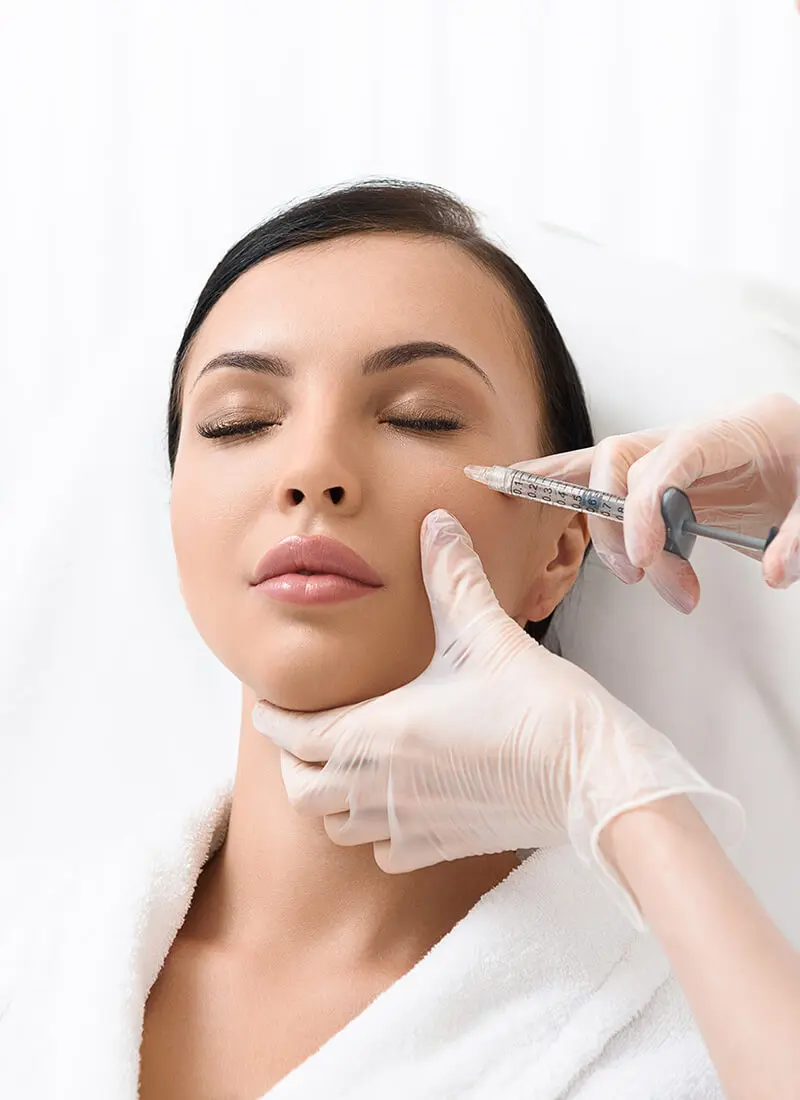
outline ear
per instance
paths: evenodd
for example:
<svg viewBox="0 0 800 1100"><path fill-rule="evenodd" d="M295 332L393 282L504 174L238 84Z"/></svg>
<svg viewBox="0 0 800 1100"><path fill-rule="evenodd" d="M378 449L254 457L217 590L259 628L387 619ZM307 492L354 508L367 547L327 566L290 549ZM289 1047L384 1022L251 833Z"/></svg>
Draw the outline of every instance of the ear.
<svg viewBox="0 0 800 1100"><path fill-rule="evenodd" d="M577 578L590 537L587 516L581 513L570 514L565 510L553 508L553 521L547 527L540 544L544 559L527 593L521 609L526 620L538 621L547 617L568 593ZM561 519L561 515L567 517L566 521Z"/></svg>

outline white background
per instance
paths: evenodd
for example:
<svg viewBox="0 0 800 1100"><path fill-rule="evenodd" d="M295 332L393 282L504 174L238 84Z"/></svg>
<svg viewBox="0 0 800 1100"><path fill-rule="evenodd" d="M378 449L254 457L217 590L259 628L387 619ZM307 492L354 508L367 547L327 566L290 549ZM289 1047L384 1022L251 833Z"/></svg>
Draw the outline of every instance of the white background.
<svg viewBox="0 0 800 1100"><path fill-rule="evenodd" d="M367 175L389 175L443 184L486 215L500 214L511 224L553 222L611 246L800 289L800 19L792 0L502 0L305 0L301 3L72 0L68 3L28 1L6 6L0 30L0 280L0 367L5 395L50 412L81 386L133 386L141 373L166 389L168 366L195 298L213 266L232 243L279 206L321 188Z"/></svg>

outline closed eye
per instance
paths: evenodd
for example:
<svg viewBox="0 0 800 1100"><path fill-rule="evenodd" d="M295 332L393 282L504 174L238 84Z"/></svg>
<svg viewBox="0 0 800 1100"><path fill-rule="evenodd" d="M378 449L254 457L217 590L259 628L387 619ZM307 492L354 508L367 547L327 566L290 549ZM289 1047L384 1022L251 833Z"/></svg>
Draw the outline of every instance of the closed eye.
<svg viewBox="0 0 800 1100"><path fill-rule="evenodd" d="M454 419L443 417L421 417L402 420L398 419L393 419L385 421L395 427L413 430L437 432L438 431L454 431L463 427L463 423Z"/></svg>
<svg viewBox="0 0 800 1100"><path fill-rule="evenodd" d="M205 438L220 438L243 437L255 434L264 429L274 427L278 422L255 419L247 419L210 421L197 426L198 433ZM461 421L447 417L417 417L404 419L390 419L385 422L396 428L403 430L431 432L443 432L460 430L464 426Z"/></svg>
<svg viewBox="0 0 800 1100"><path fill-rule="evenodd" d="M272 422L255 419L242 419L240 420L225 420L211 421L197 426L198 434L206 438L217 438L252 435L265 428L273 427L278 422Z"/></svg>

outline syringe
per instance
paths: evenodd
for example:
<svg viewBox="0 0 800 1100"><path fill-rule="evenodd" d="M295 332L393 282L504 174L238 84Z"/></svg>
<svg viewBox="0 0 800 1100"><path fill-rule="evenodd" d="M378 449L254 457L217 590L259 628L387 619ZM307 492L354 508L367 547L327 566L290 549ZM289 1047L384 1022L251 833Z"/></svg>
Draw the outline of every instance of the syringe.
<svg viewBox="0 0 800 1100"><path fill-rule="evenodd" d="M618 522L623 522L625 498L608 493L505 466L477 466L469 465L462 468L468 477L500 492L575 511L593 514ZM676 488L669 488L663 493L661 508L667 535L664 549L688 560L697 537L704 537L763 553L778 533L779 527L772 527L765 540L725 529L697 523L689 498L684 492Z"/></svg>

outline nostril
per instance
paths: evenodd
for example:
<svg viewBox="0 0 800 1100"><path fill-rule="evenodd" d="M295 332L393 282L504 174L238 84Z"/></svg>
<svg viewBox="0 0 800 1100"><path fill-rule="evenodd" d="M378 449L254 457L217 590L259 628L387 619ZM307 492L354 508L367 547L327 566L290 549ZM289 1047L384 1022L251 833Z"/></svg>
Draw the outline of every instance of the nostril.
<svg viewBox="0 0 800 1100"><path fill-rule="evenodd" d="M327 491L331 498L334 504L338 504L341 499L343 495L344 489L340 486L336 486L331 488Z"/></svg>
<svg viewBox="0 0 800 1100"><path fill-rule="evenodd" d="M298 504L302 502L304 495L300 490L296 489L292 489L291 492L293 503Z"/></svg>

